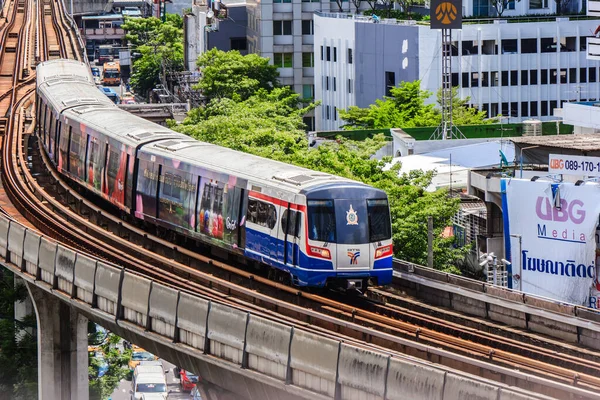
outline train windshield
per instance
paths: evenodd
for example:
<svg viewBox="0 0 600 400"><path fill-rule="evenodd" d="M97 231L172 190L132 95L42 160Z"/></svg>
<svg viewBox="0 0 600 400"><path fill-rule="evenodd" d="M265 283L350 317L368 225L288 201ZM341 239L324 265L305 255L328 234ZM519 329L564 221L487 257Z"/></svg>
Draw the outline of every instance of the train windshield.
<svg viewBox="0 0 600 400"><path fill-rule="evenodd" d="M309 239L312 240L334 243L336 239L335 235L336 231L335 226L335 210L333 200L309 200L307 203L309 230Z"/></svg>
<svg viewBox="0 0 600 400"><path fill-rule="evenodd" d="M391 226L389 208L387 199L356 200L352 199L337 199L335 200L311 200L307 202L308 207L309 239L319 241L343 244L364 244L391 239Z"/></svg>
<svg viewBox="0 0 600 400"><path fill-rule="evenodd" d="M369 225L369 241L373 242L391 239L391 225L389 207L387 199L372 199L367 201L367 205Z"/></svg>

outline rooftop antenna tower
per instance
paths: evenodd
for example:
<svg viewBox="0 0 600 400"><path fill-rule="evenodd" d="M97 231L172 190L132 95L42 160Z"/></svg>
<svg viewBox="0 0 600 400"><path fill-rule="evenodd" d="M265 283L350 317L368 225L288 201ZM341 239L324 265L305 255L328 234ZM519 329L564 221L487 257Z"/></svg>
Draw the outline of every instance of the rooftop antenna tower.
<svg viewBox="0 0 600 400"><path fill-rule="evenodd" d="M465 138L461 131L453 124L452 117L452 89L451 76L452 72L451 65L452 54L451 29L462 29L462 2L455 0L431 0L430 21L431 29L441 29L441 75L442 79L441 108L441 122L429 139L454 139Z"/></svg>

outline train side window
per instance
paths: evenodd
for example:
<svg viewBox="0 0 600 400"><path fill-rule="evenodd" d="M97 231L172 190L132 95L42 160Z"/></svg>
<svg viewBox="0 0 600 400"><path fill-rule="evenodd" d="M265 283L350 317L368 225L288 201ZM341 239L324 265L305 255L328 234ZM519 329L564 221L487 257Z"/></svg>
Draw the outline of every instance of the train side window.
<svg viewBox="0 0 600 400"><path fill-rule="evenodd" d="M248 205L247 220L258 225L262 226L267 227L272 230L275 227L277 219L277 213L275 208L272 204L260 201L253 199L249 199Z"/></svg>
<svg viewBox="0 0 600 400"><path fill-rule="evenodd" d="M370 242L374 242L383 240L387 240L391 238L391 230L390 213L387 199L372 199L367 201L367 206L369 229Z"/></svg>
<svg viewBox="0 0 600 400"><path fill-rule="evenodd" d="M172 187L173 177L170 173L166 173L161 181L162 185L162 191L163 195L171 197L172 195Z"/></svg>

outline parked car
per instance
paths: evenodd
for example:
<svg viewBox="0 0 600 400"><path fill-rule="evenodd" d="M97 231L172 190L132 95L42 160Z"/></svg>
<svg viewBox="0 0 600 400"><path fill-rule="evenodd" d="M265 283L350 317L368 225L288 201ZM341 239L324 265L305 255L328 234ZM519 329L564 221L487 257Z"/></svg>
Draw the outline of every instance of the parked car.
<svg viewBox="0 0 600 400"><path fill-rule="evenodd" d="M118 104L120 100L119 96L113 89L106 87L102 86L98 86L99 90L100 90L116 104Z"/></svg>
<svg viewBox="0 0 600 400"><path fill-rule="evenodd" d="M190 391L195 388L198 381L199 381L199 377L193 373L192 372L181 369L180 374L180 384L183 392L184 391Z"/></svg>

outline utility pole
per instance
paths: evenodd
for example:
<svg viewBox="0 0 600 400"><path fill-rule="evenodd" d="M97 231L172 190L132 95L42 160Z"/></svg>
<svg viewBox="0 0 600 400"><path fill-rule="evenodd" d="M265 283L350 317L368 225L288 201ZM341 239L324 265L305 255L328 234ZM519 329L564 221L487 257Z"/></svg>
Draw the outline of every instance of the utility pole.
<svg viewBox="0 0 600 400"><path fill-rule="evenodd" d="M433 218L432 216L428 216L428 266L429 268L433 268Z"/></svg>

